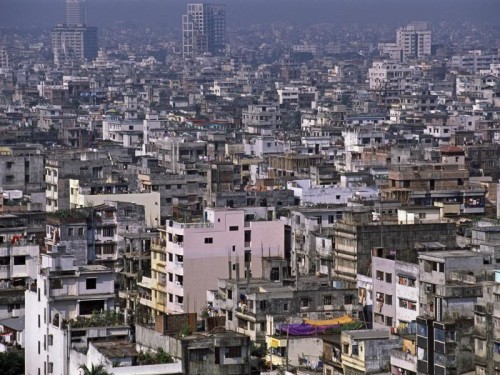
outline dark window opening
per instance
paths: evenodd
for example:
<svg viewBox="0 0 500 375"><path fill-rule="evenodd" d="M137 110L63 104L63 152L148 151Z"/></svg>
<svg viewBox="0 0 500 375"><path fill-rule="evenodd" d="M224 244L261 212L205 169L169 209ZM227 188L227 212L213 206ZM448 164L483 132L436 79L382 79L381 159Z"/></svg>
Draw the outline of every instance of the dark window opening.
<svg viewBox="0 0 500 375"><path fill-rule="evenodd" d="M95 311L100 311L104 310L105 302L104 300L93 300L91 301L81 301L79 304L80 311L80 315L90 315Z"/></svg>
<svg viewBox="0 0 500 375"><path fill-rule="evenodd" d="M92 289L96 289L97 283L97 278L87 278L86 281L86 288L87 290Z"/></svg>

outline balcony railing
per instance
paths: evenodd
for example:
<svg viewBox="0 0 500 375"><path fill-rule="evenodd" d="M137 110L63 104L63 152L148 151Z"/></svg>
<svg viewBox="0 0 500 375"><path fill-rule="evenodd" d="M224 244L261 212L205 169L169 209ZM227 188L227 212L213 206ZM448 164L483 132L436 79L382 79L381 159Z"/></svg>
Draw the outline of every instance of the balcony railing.
<svg viewBox="0 0 500 375"><path fill-rule="evenodd" d="M168 226L170 227L182 229L197 228L211 228L215 225L213 223L209 222L189 223L183 223L172 221L170 221Z"/></svg>
<svg viewBox="0 0 500 375"><path fill-rule="evenodd" d="M404 361L412 363L416 363L416 356L411 354L412 353L405 352L399 349L393 349L390 354L391 356L392 357L397 358Z"/></svg>

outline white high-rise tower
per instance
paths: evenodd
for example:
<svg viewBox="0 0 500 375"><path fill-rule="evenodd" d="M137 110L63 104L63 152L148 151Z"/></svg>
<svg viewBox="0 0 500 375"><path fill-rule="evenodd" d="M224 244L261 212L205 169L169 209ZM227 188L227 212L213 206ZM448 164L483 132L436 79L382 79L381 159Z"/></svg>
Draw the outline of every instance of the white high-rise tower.
<svg viewBox="0 0 500 375"><path fill-rule="evenodd" d="M183 57L194 57L207 52L214 54L224 53L226 40L225 4L216 4L198 3L196 4L188 4L187 10L187 14L183 15L182 19L183 45Z"/></svg>
<svg viewBox="0 0 500 375"><path fill-rule="evenodd" d="M85 16L85 5L83 0L66 0L66 16L65 21L66 25L81 25L86 23Z"/></svg>
<svg viewBox="0 0 500 375"><path fill-rule="evenodd" d="M400 50L401 48L403 60L410 58L420 59L425 57L431 55L431 32L428 28L426 22L413 22L404 27L397 29L396 38L396 45Z"/></svg>

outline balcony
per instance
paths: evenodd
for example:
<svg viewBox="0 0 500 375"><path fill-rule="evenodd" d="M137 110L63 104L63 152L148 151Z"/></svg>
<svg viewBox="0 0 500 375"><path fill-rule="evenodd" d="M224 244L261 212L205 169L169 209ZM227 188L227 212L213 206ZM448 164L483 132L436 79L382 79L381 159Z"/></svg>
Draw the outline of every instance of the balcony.
<svg viewBox="0 0 500 375"><path fill-rule="evenodd" d="M449 356L436 353L434 355L434 363L437 365L442 366L448 368L455 368L457 365L456 357L451 355Z"/></svg>
<svg viewBox="0 0 500 375"><path fill-rule="evenodd" d="M138 287L139 286L146 289L151 289L153 284L152 279L145 276L143 276L140 282L139 280L137 283Z"/></svg>
<svg viewBox="0 0 500 375"><path fill-rule="evenodd" d="M139 300L139 303L144 306L151 308L154 308L154 306L151 300L151 299L141 297Z"/></svg>
<svg viewBox="0 0 500 375"><path fill-rule="evenodd" d="M151 241L151 249L158 252L165 252L166 248L167 242L165 239L161 238L156 238Z"/></svg>
<svg viewBox="0 0 500 375"><path fill-rule="evenodd" d="M486 338L486 327L484 324L480 324L476 323L474 326L473 335L476 336Z"/></svg>
<svg viewBox="0 0 500 375"><path fill-rule="evenodd" d="M50 288L49 296L52 297L77 297L78 295L77 291L76 286L69 287L68 285L64 285L59 288L55 288L55 287Z"/></svg>
<svg viewBox="0 0 500 375"><path fill-rule="evenodd" d="M390 355L390 362L392 366L395 366L409 371L416 372L416 365L417 361L415 356L400 349L392 349Z"/></svg>
<svg viewBox="0 0 500 375"><path fill-rule="evenodd" d="M53 191L46 190L45 195L47 199L57 200L58 198L58 193Z"/></svg>
<svg viewBox="0 0 500 375"><path fill-rule="evenodd" d="M235 309L236 314L235 315L240 318L254 322L256 321L256 315L246 307L245 307L240 306Z"/></svg>
<svg viewBox="0 0 500 375"><path fill-rule="evenodd" d="M168 242L167 246L169 251L173 252L175 254L179 255L183 255L183 243L181 242Z"/></svg>
<svg viewBox="0 0 500 375"><path fill-rule="evenodd" d="M181 223L173 221L168 222L168 226L173 228L180 229L202 228L213 228L214 224L210 222L189 223Z"/></svg>
<svg viewBox="0 0 500 375"><path fill-rule="evenodd" d="M169 293L174 294L179 296L184 297L184 291L183 284L182 284L179 282L170 282L167 284L166 291Z"/></svg>
<svg viewBox="0 0 500 375"><path fill-rule="evenodd" d="M487 357L485 356L486 357L475 355L475 358L474 363L477 365L483 366L487 366L489 361Z"/></svg>

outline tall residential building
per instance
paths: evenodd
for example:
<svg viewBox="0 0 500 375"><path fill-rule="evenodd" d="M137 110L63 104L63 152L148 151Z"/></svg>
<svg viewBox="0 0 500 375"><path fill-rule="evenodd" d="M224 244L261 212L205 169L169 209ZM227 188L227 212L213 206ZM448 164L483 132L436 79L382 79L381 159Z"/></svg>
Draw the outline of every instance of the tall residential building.
<svg viewBox="0 0 500 375"><path fill-rule="evenodd" d="M73 61L80 62L84 60L92 60L97 57L98 46L97 39L97 27L89 27L82 25L64 25L58 24L52 30L52 46L55 65L62 65L65 63Z"/></svg>
<svg viewBox="0 0 500 375"><path fill-rule="evenodd" d="M226 37L225 8L225 4L208 4L198 3L196 4L188 4L187 13L182 18L183 58L195 57L206 52L214 54L219 54L224 51L225 47Z"/></svg>
<svg viewBox="0 0 500 375"><path fill-rule="evenodd" d="M402 56L403 60L410 58L420 59L431 54L431 32L428 28L426 22L412 22L404 27L398 29L396 33L396 44L402 51Z"/></svg>
<svg viewBox="0 0 500 375"><path fill-rule="evenodd" d="M92 60L96 58L98 49L97 28L86 26L86 14L84 4L84 0L66 0L65 23L56 25L52 30L52 49L54 57L54 64L60 66L69 63L79 63L85 60Z"/></svg>
<svg viewBox="0 0 500 375"><path fill-rule="evenodd" d="M72 368L81 365L80 358L76 362L71 356L73 350L85 351L93 339L117 337L125 338L129 333L128 327L124 325L122 316L113 312L115 307L115 275L113 271L101 265L77 265L75 257L67 254L62 248L52 248L52 251L42 255L39 262L39 272L30 284L25 293L26 319L25 333L30 339L26 341L26 357L30 359L25 364L25 374L57 374L66 375L78 373ZM100 317L99 324L95 318Z"/></svg>
<svg viewBox="0 0 500 375"><path fill-rule="evenodd" d="M152 300L142 301L154 316L164 313L188 313L197 312L206 304L207 289L216 289L219 276L227 274L229 259L242 263L242 278L260 277L262 273L262 257L267 256L277 256L284 254L285 235L284 222L274 219L273 209L266 207L258 207L253 209L215 208L206 208L204 221L189 223L170 220L166 226L166 230L161 232L159 241L153 241L151 249L151 279L143 276L140 286L144 289L151 288L151 293L144 291Z"/></svg>
<svg viewBox="0 0 500 375"><path fill-rule="evenodd" d="M9 60L7 50L5 46L0 42L0 69L5 68L3 69L8 69L9 67Z"/></svg>
<svg viewBox="0 0 500 375"><path fill-rule="evenodd" d="M69 26L76 25L81 25L85 24L85 4L83 0L66 0L65 24Z"/></svg>

